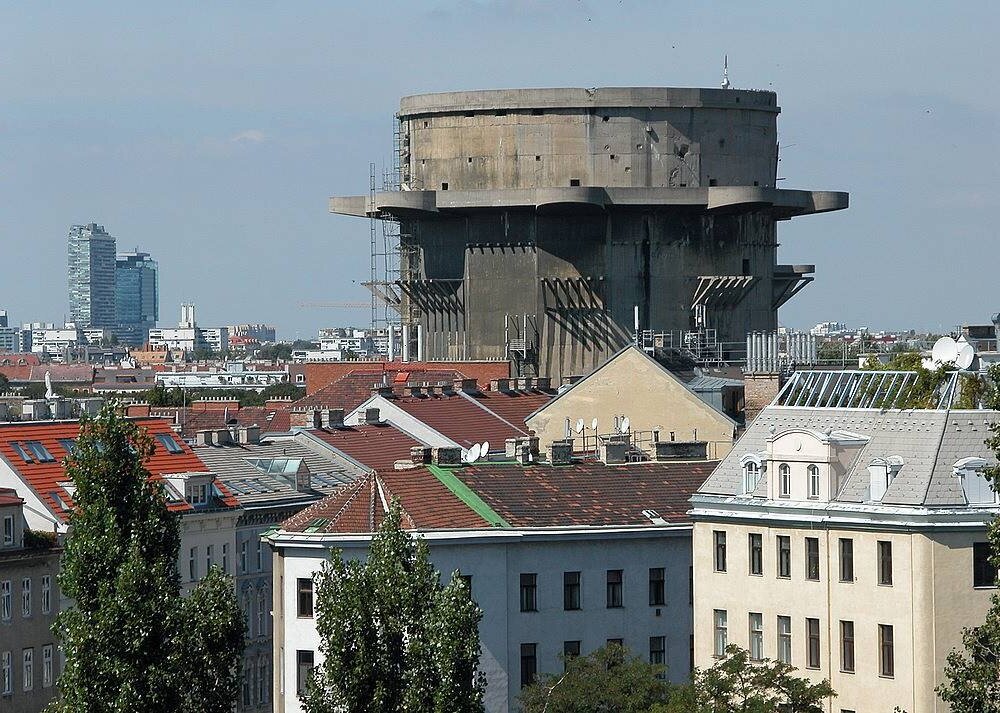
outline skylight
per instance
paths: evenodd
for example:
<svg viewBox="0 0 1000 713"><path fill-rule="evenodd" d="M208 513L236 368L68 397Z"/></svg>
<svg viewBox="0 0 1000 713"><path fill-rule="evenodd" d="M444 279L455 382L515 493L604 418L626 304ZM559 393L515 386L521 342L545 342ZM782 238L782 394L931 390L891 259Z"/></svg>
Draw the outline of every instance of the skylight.
<svg viewBox="0 0 1000 713"><path fill-rule="evenodd" d="M11 445L15 452L21 457L24 462L29 463L35 462L31 455L25 450L19 442L13 441Z"/></svg>
<svg viewBox="0 0 1000 713"><path fill-rule="evenodd" d="M301 466L302 458L276 458L272 459L258 458L254 459L246 459L247 463L264 473L271 475L295 475Z"/></svg>
<svg viewBox="0 0 1000 713"><path fill-rule="evenodd" d="M51 453L47 450L43 444L38 441L27 441L25 445L29 448L34 457L40 462L54 462L55 460Z"/></svg>
<svg viewBox="0 0 1000 713"><path fill-rule="evenodd" d="M170 454L176 454L183 453L183 449L171 435L167 434L157 434L156 438Z"/></svg>

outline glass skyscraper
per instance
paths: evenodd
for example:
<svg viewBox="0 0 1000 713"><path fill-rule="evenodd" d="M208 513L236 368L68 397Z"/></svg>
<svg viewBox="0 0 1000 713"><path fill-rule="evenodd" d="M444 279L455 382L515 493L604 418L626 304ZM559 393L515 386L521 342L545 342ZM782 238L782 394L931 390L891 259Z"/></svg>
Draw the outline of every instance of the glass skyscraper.
<svg viewBox="0 0 1000 713"><path fill-rule="evenodd" d="M120 341L133 346L141 346L147 342L149 329L155 327L158 319L158 265L147 253L134 252L117 255L116 264L116 308L118 325L115 333Z"/></svg>
<svg viewBox="0 0 1000 713"><path fill-rule="evenodd" d="M68 240L68 277L70 310L71 320L79 327L91 327L114 328L116 324L115 265L116 243L115 238L107 233L102 225L93 223L84 225L73 225L70 229Z"/></svg>

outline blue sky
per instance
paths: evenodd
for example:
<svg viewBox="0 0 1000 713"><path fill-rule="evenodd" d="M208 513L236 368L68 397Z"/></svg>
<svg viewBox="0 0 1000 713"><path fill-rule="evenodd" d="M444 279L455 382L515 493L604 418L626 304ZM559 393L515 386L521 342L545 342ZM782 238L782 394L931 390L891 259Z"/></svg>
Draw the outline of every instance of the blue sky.
<svg viewBox="0 0 1000 713"><path fill-rule="evenodd" d="M781 311L781 322L802 327L827 318L874 326L943 329L961 322L983 322L1000 308L996 277L1000 256L993 219L1000 186L1000 95L995 88L1000 5L974 2L785 3L496 0L350 3L298 2L165 3L0 3L0 275L0 304L17 321L62 319L67 308L65 238L70 223L100 221L126 250L138 246L160 260L162 323L175 323L181 301L195 301L202 324L271 321L283 337L310 336L321 326L364 321L366 312L299 308L300 301L366 301L368 223L326 213L328 195L366 193L369 161L386 162L391 149L391 118L401 95L455 89L543 86L717 86L726 52L734 86L778 91L782 186L850 191L850 210L789 221L779 228L781 262L817 264L817 279Z"/></svg>

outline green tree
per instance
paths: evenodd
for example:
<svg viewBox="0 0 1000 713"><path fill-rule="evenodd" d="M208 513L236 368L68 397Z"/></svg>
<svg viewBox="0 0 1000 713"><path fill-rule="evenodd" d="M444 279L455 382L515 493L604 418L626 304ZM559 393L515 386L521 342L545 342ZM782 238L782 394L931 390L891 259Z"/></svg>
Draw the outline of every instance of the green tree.
<svg viewBox="0 0 1000 713"><path fill-rule="evenodd" d="M565 659L565 671L561 674L547 674L521 692L520 700L524 713L609 713L613 711L623 713L645 713L660 705L659 710L672 710L662 707L672 700L672 686L662 678L665 667L647 663L620 645L610 644L587 655ZM675 710L682 710L677 700Z"/></svg>
<svg viewBox="0 0 1000 713"><path fill-rule="evenodd" d="M333 553L316 578L316 624L324 661L312 671L307 692L300 697L307 713L477 713L483 710L485 679L477 666L480 652L478 626L482 613L472 600L463 580L456 576L443 588L438 574L430 563L426 543L402 530L400 505L395 500L372 542L366 560L345 560L339 550Z"/></svg>
<svg viewBox="0 0 1000 713"><path fill-rule="evenodd" d="M123 713L127 711L229 712L236 698L235 669L242 655L243 626L230 579L218 573L208 576L187 602L181 598L177 559L180 542L178 515L168 511L162 485L152 481L143 463L154 452L151 437L111 407L105 407L96 418L84 420L65 474L77 488L59 577L60 591L74 603L58 615L55 627L67 659L59 684L61 695L52 710L69 713ZM209 689L206 681L217 688L207 700L192 700L191 690L200 695Z"/></svg>
<svg viewBox="0 0 1000 713"><path fill-rule="evenodd" d="M0 392L6 391L9 385L9 379L4 375L0 373Z"/></svg>
<svg viewBox="0 0 1000 713"><path fill-rule="evenodd" d="M695 669L689 691L676 697L680 704L666 709L672 713L822 713L826 708L827 699L835 695L828 682L813 683L808 679L795 676L793 667L778 661L766 659L759 661L750 660L749 652L733 644L726 648L725 657L708 669Z"/></svg>

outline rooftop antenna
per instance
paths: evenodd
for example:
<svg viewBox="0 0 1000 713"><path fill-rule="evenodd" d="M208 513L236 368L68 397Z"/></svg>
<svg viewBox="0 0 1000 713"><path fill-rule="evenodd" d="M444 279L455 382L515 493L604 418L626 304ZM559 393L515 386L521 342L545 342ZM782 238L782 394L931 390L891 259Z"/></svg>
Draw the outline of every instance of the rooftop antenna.
<svg viewBox="0 0 1000 713"><path fill-rule="evenodd" d="M724 71L723 80L721 85L723 89L731 89L731 84L728 75L728 57L727 53L724 57Z"/></svg>
<svg viewBox="0 0 1000 713"><path fill-rule="evenodd" d="M470 448L466 454L464 460L468 463L475 463L479 458L481 454L481 445L477 443L470 447Z"/></svg>
<svg viewBox="0 0 1000 713"><path fill-rule="evenodd" d="M583 418L579 418L575 424L575 431L578 435L583 432L585 425Z"/></svg>
<svg viewBox="0 0 1000 713"><path fill-rule="evenodd" d="M481 445L480 451L481 451L480 455L484 458L488 456L490 445L489 441L484 441Z"/></svg>

